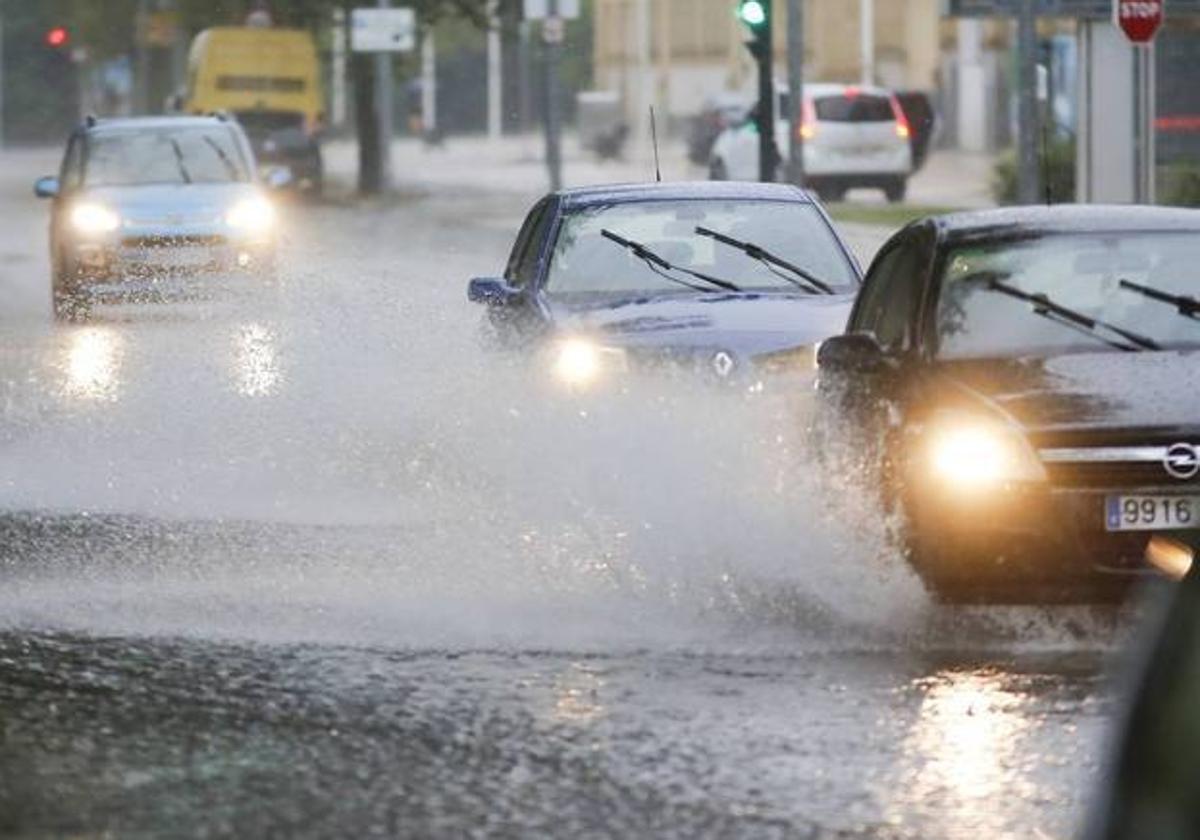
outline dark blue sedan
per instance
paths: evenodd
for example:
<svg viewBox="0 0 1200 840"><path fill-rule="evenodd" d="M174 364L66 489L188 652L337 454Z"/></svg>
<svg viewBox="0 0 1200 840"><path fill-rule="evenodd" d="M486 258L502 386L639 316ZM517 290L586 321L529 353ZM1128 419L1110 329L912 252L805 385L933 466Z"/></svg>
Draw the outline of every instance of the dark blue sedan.
<svg viewBox="0 0 1200 840"><path fill-rule="evenodd" d="M859 267L822 208L805 191L785 185L709 182L592 187L548 194L533 207L522 225L503 276L471 280L469 299L487 305L489 330L503 346L549 345L556 374L572 385L587 385L618 370L662 367L692 369L719 381L754 382L766 371L810 365L813 345L842 331L861 278Z"/></svg>

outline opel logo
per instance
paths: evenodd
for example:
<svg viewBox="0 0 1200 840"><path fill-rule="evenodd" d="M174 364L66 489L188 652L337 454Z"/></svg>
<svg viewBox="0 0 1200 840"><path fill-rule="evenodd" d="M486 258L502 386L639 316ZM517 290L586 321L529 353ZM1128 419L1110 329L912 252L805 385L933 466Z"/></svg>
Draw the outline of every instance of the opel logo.
<svg viewBox="0 0 1200 840"><path fill-rule="evenodd" d="M1180 480L1190 480L1200 474L1200 448L1186 443L1180 443L1172 446L1168 449L1164 458L1164 466L1167 472L1173 477Z"/></svg>
<svg viewBox="0 0 1200 840"><path fill-rule="evenodd" d="M714 354L711 361L712 368L719 378L724 379L728 378L732 373L735 367L735 359L727 352L722 350Z"/></svg>

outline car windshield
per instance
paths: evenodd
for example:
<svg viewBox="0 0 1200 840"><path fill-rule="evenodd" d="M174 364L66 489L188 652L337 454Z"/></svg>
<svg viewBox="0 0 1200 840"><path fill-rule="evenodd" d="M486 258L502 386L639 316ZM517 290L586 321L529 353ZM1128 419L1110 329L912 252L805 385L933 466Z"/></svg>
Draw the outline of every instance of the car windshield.
<svg viewBox="0 0 1200 840"><path fill-rule="evenodd" d="M1054 235L1022 240L964 246L952 251L942 273L936 323L939 357L952 359L1052 355L1116 348L1110 343L1129 344L1115 329L1135 333L1166 349L1200 347L1200 321L1186 314L1186 301L1200 295L1200 238L1193 233L1131 233ZM1058 316L1049 309L1070 310L1070 318ZM1048 307L1027 297L1045 295Z"/></svg>
<svg viewBox="0 0 1200 840"><path fill-rule="evenodd" d="M838 95L815 98L814 104L817 118L823 122L846 122L853 123L876 122L891 122L897 119L889 98L877 95L860 94L856 95Z"/></svg>
<svg viewBox="0 0 1200 840"><path fill-rule="evenodd" d="M819 279L838 292L851 292L857 283L853 267L824 218L812 205L800 202L748 200L683 200L679 201L652 201L588 207L569 214L560 231L551 258L546 288L550 296L564 300L688 291L663 275L662 266L656 266L604 235L605 230L642 246L674 266L724 280L745 291L798 292L794 274L697 231L697 227L753 245ZM681 279L689 280L688 274L666 272Z"/></svg>
<svg viewBox="0 0 1200 840"><path fill-rule="evenodd" d="M248 169L232 133L228 128L215 126L210 128L110 131L95 134L89 138L84 183L90 187L162 184L244 182L249 180Z"/></svg>

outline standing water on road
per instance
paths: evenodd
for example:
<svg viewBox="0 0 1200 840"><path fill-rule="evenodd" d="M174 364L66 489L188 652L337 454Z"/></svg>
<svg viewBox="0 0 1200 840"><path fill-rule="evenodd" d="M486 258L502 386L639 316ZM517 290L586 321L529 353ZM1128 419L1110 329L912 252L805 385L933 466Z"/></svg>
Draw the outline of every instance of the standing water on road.
<svg viewBox="0 0 1200 840"><path fill-rule="evenodd" d="M521 205L501 196L286 208L287 255L277 284L227 280L217 292L143 304L103 303L87 322L52 325L42 298L48 272L40 238L10 229L0 282L15 305L0 321L0 570L0 831L32 837L55 833L418 836L1068 837L1076 827L1097 769L1112 701L1104 674L1123 621L1108 612L936 608L887 544L880 514L855 507L819 481L804 447L805 381L746 397L675 382L638 383L606 396L565 393L528 360L497 357L482 346L464 280L501 266ZM11 165L2 180L5 218L31 213Z"/></svg>

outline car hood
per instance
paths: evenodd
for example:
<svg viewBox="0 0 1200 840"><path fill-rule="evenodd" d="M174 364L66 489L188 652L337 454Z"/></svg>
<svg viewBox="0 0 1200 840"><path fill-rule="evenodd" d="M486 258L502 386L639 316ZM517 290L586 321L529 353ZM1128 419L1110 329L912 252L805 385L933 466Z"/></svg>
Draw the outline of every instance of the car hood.
<svg viewBox="0 0 1200 840"><path fill-rule="evenodd" d="M629 348L723 349L746 359L814 344L844 330L852 303L851 296L816 296L782 293L751 293L744 292L648 297L584 306L550 305L558 331L588 334L607 344Z"/></svg>
<svg viewBox="0 0 1200 840"><path fill-rule="evenodd" d="M102 203L116 212L130 223L155 223L168 221L172 223L207 223L219 221L237 201L260 194L255 184L241 182L214 184L164 184L100 187L88 189L84 198Z"/></svg>
<svg viewBox="0 0 1200 840"><path fill-rule="evenodd" d="M1200 350L1134 353L1107 352L1006 360L950 361L939 364L938 383L944 392L939 403L960 399L984 401L1032 433L1050 435L1075 432L1105 432L1119 436L1122 431L1142 433L1152 429L1169 437L1200 434Z"/></svg>

